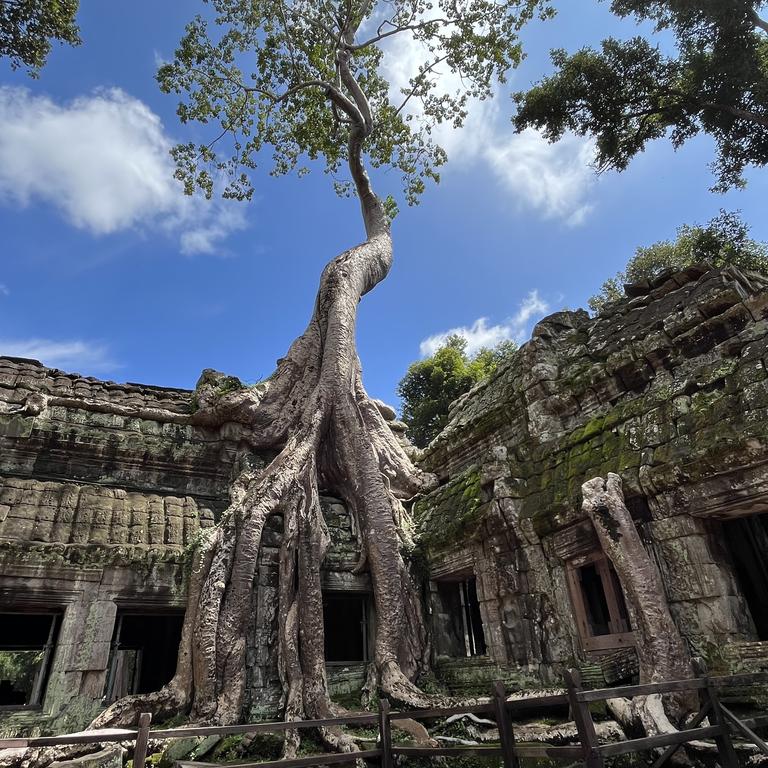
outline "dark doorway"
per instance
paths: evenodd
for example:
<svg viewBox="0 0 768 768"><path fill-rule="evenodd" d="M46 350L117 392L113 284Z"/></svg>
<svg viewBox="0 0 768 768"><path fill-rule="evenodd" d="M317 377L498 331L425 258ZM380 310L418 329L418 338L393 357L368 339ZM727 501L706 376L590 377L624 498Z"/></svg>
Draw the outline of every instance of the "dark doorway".
<svg viewBox="0 0 768 768"><path fill-rule="evenodd" d="M7 708L40 706L43 696L57 636L60 618L58 614L44 613L0 613L0 707Z"/></svg>
<svg viewBox="0 0 768 768"><path fill-rule="evenodd" d="M366 595L349 595L338 593L330 593L323 596L324 635L325 647L325 660L329 663L360 663L368 660L368 599Z"/></svg>
<svg viewBox="0 0 768 768"><path fill-rule="evenodd" d="M472 577L460 582L460 594L464 612L465 626L465 639L467 656L483 655L486 653L486 645L476 585L476 578Z"/></svg>
<svg viewBox="0 0 768 768"><path fill-rule="evenodd" d="M487 650L484 633L475 576L459 580L442 580L437 582L434 623L437 653L452 657L485 655Z"/></svg>
<svg viewBox="0 0 768 768"><path fill-rule="evenodd" d="M760 640L768 640L768 513L731 520L723 523L724 538L730 550L739 586L748 606Z"/></svg>
<svg viewBox="0 0 768 768"><path fill-rule="evenodd" d="M628 612L622 588L617 574L611 563L602 552L597 552L570 564L566 571L577 624L584 649L590 651L623 647L634 643L634 637L631 629Z"/></svg>
<svg viewBox="0 0 768 768"><path fill-rule="evenodd" d="M107 701L113 701L128 694L145 693L157 690L171 680L175 672L184 614L148 614L118 613L113 640L110 666L107 684Z"/></svg>

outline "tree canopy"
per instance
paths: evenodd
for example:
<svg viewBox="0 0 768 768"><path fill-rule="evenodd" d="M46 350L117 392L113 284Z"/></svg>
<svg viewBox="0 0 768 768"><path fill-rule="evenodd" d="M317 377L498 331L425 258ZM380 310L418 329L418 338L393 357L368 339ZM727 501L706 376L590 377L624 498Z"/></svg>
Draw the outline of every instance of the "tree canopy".
<svg viewBox="0 0 768 768"><path fill-rule="evenodd" d="M669 267L678 270L699 262L708 262L717 267L732 265L743 269L757 271L768 275L768 244L756 241L749 237L749 227L741 219L738 213L722 211L706 225L683 225L677 231L677 238L673 241L660 241L647 247L639 247L625 269L604 283L600 292L589 300L589 306L594 312L598 312L611 303L623 297L623 284L653 278Z"/></svg>
<svg viewBox="0 0 768 768"><path fill-rule="evenodd" d="M447 156L430 135L437 124L447 122L458 128L464 121L469 99L490 97L494 84L522 59L518 30L536 14L549 15L549 0L470 0L458 4L449 0L352 0L207 0L214 13L213 22L199 15L189 24L173 61L161 67L157 77L163 91L183 94L178 110L182 122L218 123L219 130L208 142L184 144L176 148L177 175L188 193L199 187L210 197L217 175L225 174L229 182L224 196L247 199L252 193L250 176L264 148L271 148L271 174L306 173L312 161L320 160L334 178L337 192L350 195L354 186L341 175L354 148L349 141L363 125L363 157L372 167L392 167L402 174L406 202L415 203L427 179L435 179ZM408 35L422 58L404 88L394 94L382 70L384 51L393 36ZM451 92L439 87L444 74L458 75L462 86Z"/></svg>
<svg viewBox="0 0 768 768"><path fill-rule="evenodd" d="M45 64L54 40L73 45L80 45L79 30L75 20L79 5L79 0L0 0L0 56L9 57L12 70L26 66L32 76L36 76L38 72Z"/></svg>
<svg viewBox="0 0 768 768"><path fill-rule="evenodd" d="M503 341L492 349L483 348L474 356L466 355L467 342L462 336L452 335L434 354L411 364L397 388L397 392L403 403L402 411L403 419L409 428L409 437L417 447L425 447L447 424L450 404L480 381L488 377L496 368L500 362L517 348L513 341Z"/></svg>
<svg viewBox="0 0 768 768"><path fill-rule="evenodd" d="M640 35L624 41L609 37L598 50L586 47L571 55L560 49L551 52L556 71L526 92L514 95L520 109L514 119L517 129L533 126L543 130L552 141L569 131L596 138L598 168L623 170L648 142L668 135L676 148L702 132L716 140L716 158L712 165L717 177L715 188L720 191L743 184L743 172L748 166L762 167L768 163L768 23L760 14L766 0L612 0L611 9L616 15L653 23L656 33L672 33L676 50L668 55L661 46Z"/></svg>

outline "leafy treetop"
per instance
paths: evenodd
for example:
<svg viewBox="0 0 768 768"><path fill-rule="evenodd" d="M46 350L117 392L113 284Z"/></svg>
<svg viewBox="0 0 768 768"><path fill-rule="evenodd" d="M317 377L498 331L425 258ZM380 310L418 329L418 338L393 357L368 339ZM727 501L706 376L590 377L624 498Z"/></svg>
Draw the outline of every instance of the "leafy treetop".
<svg viewBox="0 0 768 768"><path fill-rule="evenodd" d="M218 130L208 143L176 146L177 176L190 194L198 187L211 197L215 177L224 173L229 181L224 196L242 199L252 196L250 175L263 148L271 148L271 174L307 173L309 161L322 160L341 194L351 193L350 180L339 178L352 153L359 152L373 167L392 166L402 173L406 202L415 203L427 179L439 180L438 170L447 157L430 136L438 123L463 124L469 99L490 97L493 88L522 58L518 30L535 15L550 15L549 0L205 0L213 9L213 19L197 16L188 26L173 61L160 67L158 79L163 91L183 94L177 112L183 122L215 123ZM395 95L382 71L384 49L392 37L407 35L422 58L405 87ZM463 87L452 94L438 88L441 74L459 75Z"/></svg>
<svg viewBox="0 0 768 768"><path fill-rule="evenodd" d="M604 283L600 292L589 300L589 306L596 313L624 296L623 284L654 278L667 268L681 270L696 263L708 262L717 267L734 266L768 275L768 244L749 239L749 228L736 213L722 211L705 226L697 225L684 225L679 228L674 242L661 241L646 247L639 247L625 269Z"/></svg>
<svg viewBox="0 0 768 768"><path fill-rule="evenodd" d="M0 0L0 56L8 57L12 69L27 67L30 75L35 77L46 62L52 46L50 41L55 40L72 45L80 45L79 29L75 22L75 18L79 5L79 0Z"/></svg>
<svg viewBox="0 0 768 768"><path fill-rule="evenodd" d="M553 141L568 131L596 137L598 167L623 170L649 141L669 134L675 148L701 132L714 137L718 154L713 166L718 191L743 184L742 170L750 166L760 167L768 164L768 23L759 15L766 0L611 0L612 12L654 24L656 32L672 32L676 42L676 54L669 55L640 35L626 41L607 38L599 51L587 47L569 56L563 49L551 52L556 71L527 92L514 95L520 108L514 120L518 129L537 126Z"/></svg>
<svg viewBox="0 0 768 768"><path fill-rule="evenodd" d="M452 334L433 355L411 364L406 374L398 385L397 392L403 402L402 413L403 419L409 428L409 437L417 447L425 447L447 424L450 404L476 384L491 375L500 362L512 354L518 348L513 341L502 341L492 349L484 348L471 358L466 352L467 342L463 337Z"/></svg>

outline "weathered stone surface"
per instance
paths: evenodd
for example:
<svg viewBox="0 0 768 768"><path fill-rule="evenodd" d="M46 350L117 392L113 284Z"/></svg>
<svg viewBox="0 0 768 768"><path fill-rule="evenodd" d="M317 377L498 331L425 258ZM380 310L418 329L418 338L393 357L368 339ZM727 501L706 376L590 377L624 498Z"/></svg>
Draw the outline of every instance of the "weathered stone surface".
<svg viewBox="0 0 768 768"><path fill-rule="evenodd" d="M598 548L591 525L581 514L581 484L612 471L621 476L630 509L663 574L664 586L676 622L691 644L711 656L717 646L754 641L756 632L719 521L768 511L768 279L757 274L703 265L630 287L627 298L591 320L584 312L560 312L542 320L517 354L453 406L447 427L423 453L422 466L437 473L445 484L415 505L420 542L439 579L451 574L445 564L462 563L462 573L475 572L484 617L500 617L502 636L488 644L493 659L552 678L563 665L585 660L564 573L568 565ZM624 661L601 672L606 679L633 667Z"/></svg>
<svg viewBox="0 0 768 768"><path fill-rule="evenodd" d="M60 627L41 712L3 712L0 717L2 735L35 734L76 730L86 725L102 707L118 608L161 613L182 610L186 604L186 560L200 530L213 525L228 504L230 482L244 462L257 466L265 460L248 449L249 430L232 423L215 430L189 425L192 391L98 381L47 368L34 361L0 358L0 612L44 608L61 614ZM249 707L253 717L275 717L280 691L276 662L277 554L282 538L282 518L275 516L269 521L263 538L257 580L254 586L254 621L249 640ZM338 499L324 498L322 502L332 541L323 578L329 589L370 591L370 582L350 573L361 557L355 522Z"/></svg>
<svg viewBox="0 0 768 768"><path fill-rule="evenodd" d="M705 656L714 670L765 667L765 651L727 534L728 520L768 512L768 282L759 275L703 266L633 286L628 297L594 319L582 311L556 313L538 323L530 341L490 377L452 405L449 425L422 455L422 465L439 476L442 486L414 504L420 550L410 557L415 570L431 576L430 594L437 602L438 582L475 578L488 658L439 660L445 683L457 692L484 692L494 675L514 687L556 683L564 666L580 666L594 684L614 683L636 674L637 660L631 648L587 653L577 627L572 592L574 568L595 553L597 539L580 506L583 481L615 471L621 476L629 508L645 546L658 563L672 616L694 653ZM185 608L187 555L201 529L213 525L227 505L230 481L241 466L267 461L249 450L249 429L231 423L216 431L189 424L193 392L95 380L48 369L33 361L0 358L0 611L34 607L61 612L59 635L41 712L2 713L0 730L5 736L80 729L101 708L117 611L126 607L161 611ZM265 529L253 593L253 623L248 635L247 712L252 718L274 717L280 699L276 655L277 554L282 541L282 520L276 515ZM352 572L360 559L359 530L340 500L324 496L322 506L332 542L321 574L325 591L370 592L368 576ZM365 665L330 669L333 695L349 704L363 682ZM405 441L404 428L388 405L377 405L393 430ZM443 607L433 601L430 621L439 629Z"/></svg>

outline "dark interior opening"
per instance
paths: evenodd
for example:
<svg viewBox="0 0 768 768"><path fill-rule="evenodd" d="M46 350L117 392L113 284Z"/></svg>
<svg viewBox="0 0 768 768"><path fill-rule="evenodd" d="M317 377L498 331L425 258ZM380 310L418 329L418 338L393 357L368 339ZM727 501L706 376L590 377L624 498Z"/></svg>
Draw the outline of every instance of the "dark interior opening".
<svg viewBox="0 0 768 768"><path fill-rule="evenodd" d="M50 613L1 613L0 619L0 707L22 707L37 706L41 704L54 651L59 624L59 615Z"/></svg>
<svg viewBox="0 0 768 768"><path fill-rule="evenodd" d="M487 651L476 585L476 578L472 577L460 583L461 593L465 616L465 632L467 643L467 651L469 656L484 655Z"/></svg>
<svg viewBox="0 0 768 768"><path fill-rule="evenodd" d="M768 513L731 520L723 523L724 538L730 550L738 583L752 617L759 640L768 640Z"/></svg>
<svg viewBox="0 0 768 768"><path fill-rule="evenodd" d="M580 583L589 626L593 636L598 636L610 634L610 614L606 595L602 579L595 564L592 563L579 568L578 573Z"/></svg>
<svg viewBox="0 0 768 768"><path fill-rule="evenodd" d="M110 702L128 694L153 692L170 681L175 673L184 614L147 614L119 613L116 622L107 687L107 697Z"/></svg>
<svg viewBox="0 0 768 768"><path fill-rule="evenodd" d="M329 663L337 663L364 662L368 660L368 599L366 595L324 594L323 601L325 660Z"/></svg>
<svg viewBox="0 0 768 768"><path fill-rule="evenodd" d="M458 581L437 581L433 615L434 639L436 652L440 655L451 657L466 656L464 629L464 613L462 608L461 595Z"/></svg>
<svg viewBox="0 0 768 768"><path fill-rule="evenodd" d="M433 623L435 647L438 654L453 657L484 655L487 651L475 576L459 580L454 579L437 581L435 598L433 604Z"/></svg>
<svg viewBox="0 0 768 768"><path fill-rule="evenodd" d="M599 637L630 632L629 616L622 588L617 574L611 563L604 556L599 558L578 568L577 573L584 613L586 619L589 637Z"/></svg>

